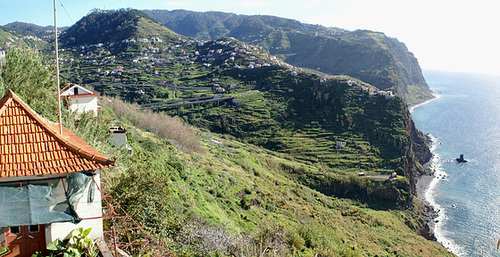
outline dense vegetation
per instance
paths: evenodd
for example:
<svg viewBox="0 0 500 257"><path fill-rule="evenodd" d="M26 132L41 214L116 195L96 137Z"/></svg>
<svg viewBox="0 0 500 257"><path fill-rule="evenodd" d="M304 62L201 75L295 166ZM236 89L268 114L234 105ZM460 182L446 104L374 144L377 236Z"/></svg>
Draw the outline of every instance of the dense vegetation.
<svg viewBox="0 0 500 257"><path fill-rule="evenodd" d="M236 40L224 39L201 43L183 39L171 38L161 42L140 42L118 49L111 45L112 41L85 41L83 46L68 44L62 54L62 75L70 81L93 83L94 88L103 95L102 108L98 116L82 115L77 123L73 114L66 114L64 125L107 156L119 156L118 166L103 172L103 187L157 240L157 244L180 256L414 256L451 255L440 245L421 236L426 234L424 221L419 215L424 206L414 197L415 178L428 156L423 136L414 126L403 99L368 94L377 89L357 79L345 76L323 76L310 74L276 62L265 52ZM2 70L3 81L24 81L23 77L34 75L30 83L38 84L53 76L53 70L41 66L41 60L15 50L7 53L11 67L30 67L32 73L20 73L11 68ZM113 96L138 103L175 102L187 98L214 97L220 101L161 108L162 113L140 111L138 107L107 96ZM113 149L107 143L107 128L112 125L121 125L127 128L132 154L123 149ZM122 11L112 12L93 12L90 20L83 19L75 25L78 29L68 29L64 37L71 38L95 27L90 21L96 21ZM34 98L36 93L23 85L16 93L27 99ZM150 248L125 249L136 255L161 249L150 244ZM128 38L140 35L150 38L140 25L135 25L139 34L125 33L121 36ZM113 38L111 22L102 33L107 38ZM127 20L148 19L138 14ZM34 104L36 112L43 112L44 107ZM398 173L397 179L386 179L393 172ZM53 81L48 83L49 91L54 89ZM187 126L181 119L198 127ZM34 63L22 61L32 57ZM387 175L382 178L371 175ZM165 113L180 117L169 117Z"/></svg>
<svg viewBox="0 0 500 257"><path fill-rule="evenodd" d="M11 30L15 31L20 34L31 36L35 36L39 38L41 38L45 36L51 36L51 33L53 33L55 27L51 26L42 27L34 24L21 22L13 22L8 24L4 26L10 30ZM62 27L64 28L58 28L58 30L63 30L66 28Z"/></svg>
<svg viewBox="0 0 500 257"><path fill-rule="evenodd" d="M57 110L57 88L54 86L55 82L54 71L51 66L48 70L42 63L42 58L37 52L28 49L22 50L17 47L6 53L6 60L4 65L0 67L0 95L4 95L10 90L17 94L32 108L42 115L52 120L56 120Z"/></svg>
<svg viewBox="0 0 500 257"><path fill-rule="evenodd" d="M84 17L74 25L69 28L61 37L60 42L64 45L68 46L87 45L108 42L120 43L124 40L134 37L139 38L146 37L150 38L155 37L165 40L180 36L171 31L155 21L148 16L141 12L136 10L128 10L122 9L120 10L114 10L110 11L96 10Z"/></svg>
<svg viewBox="0 0 500 257"><path fill-rule="evenodd" d="M294 20L264 15L255 15L251 16L217 12L207 12L203 13L180 10L169 11L165 10L146 10L144 12L171 29L181 34L201 39L216 39L220 37L234 37L245 42L259 45L271 53L294 65L314 69L331 74L345 74L358 78L379 88L393 90L406 99L408 103L412 104L431 98L430 90L423 77L422 72L415 57L408 50L405 45L396 39L387 37L382 33L360 30L352 32L336 28L328 28L317 25L304 24Z"/></svg>

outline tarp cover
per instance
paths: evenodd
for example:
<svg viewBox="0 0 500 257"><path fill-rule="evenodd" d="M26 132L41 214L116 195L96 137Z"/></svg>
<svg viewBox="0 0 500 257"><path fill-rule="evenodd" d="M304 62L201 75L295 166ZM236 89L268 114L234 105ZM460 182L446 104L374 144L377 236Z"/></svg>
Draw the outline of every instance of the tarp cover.
<svg viewBox="0 0 500 257"><path fill-rule="evenodd" d="M10 183L0 183L0 227L19 226L46 224L57 222L76 222L81 221L74 210L74 206L83 194L85 187L92 178L82 173L71 173L64 179L56 179L36 181L29 181Z"/></svg>

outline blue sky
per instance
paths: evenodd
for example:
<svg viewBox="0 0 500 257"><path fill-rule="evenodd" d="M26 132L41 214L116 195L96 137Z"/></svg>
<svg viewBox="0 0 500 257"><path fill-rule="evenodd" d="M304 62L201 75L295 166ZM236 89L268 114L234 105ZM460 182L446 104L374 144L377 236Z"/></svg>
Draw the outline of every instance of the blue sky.
<svg viewBox="0 0 500 257"><path fill-rule="evenodd" d="M58 26L67 26L76 22L95 8L102 9L114 9L131 7L137 9L183 9L197 11L221 11L242 14L266 14L295 19L303 22L343 28L348 30L367 29L383 32L404 42L415 55L424 69L493 73L500 74L500 36L498 29L500 18L496 1L487 0L418 0L306 0L172 0L57 0ZM53 0L0 0L0 26L15 21L34 23L38 25L53 25Z"/></svg>

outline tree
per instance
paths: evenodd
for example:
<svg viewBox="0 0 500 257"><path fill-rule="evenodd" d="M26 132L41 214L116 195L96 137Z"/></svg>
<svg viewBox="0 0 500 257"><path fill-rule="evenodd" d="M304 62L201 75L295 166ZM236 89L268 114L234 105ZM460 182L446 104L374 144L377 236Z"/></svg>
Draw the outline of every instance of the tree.
<svg viewBox="0 0 500 257"><path fill-rule="evenodd" d="M57 120L57 88L55 80L55 72L53 66L43 65L41 57L35 50L14 48L6 52L6 60L5 64L0 71L0 95L4 96L10 89L22 99L34 110L41 115L53 121Z"/></svg>

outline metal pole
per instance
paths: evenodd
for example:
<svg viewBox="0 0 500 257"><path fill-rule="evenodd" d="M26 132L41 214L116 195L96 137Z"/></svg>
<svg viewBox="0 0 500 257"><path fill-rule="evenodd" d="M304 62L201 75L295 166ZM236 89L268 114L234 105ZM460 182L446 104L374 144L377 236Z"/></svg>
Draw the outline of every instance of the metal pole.
<svg viewBox="0 0 500 257"><path fill-rule="evenodd" d="M56 4L56 0L53 0L54 10L54 19L55 39L55 45L56 65L56 77L57 91L58 105L59 125L60 134L62 135L63 134L62 125L61 109L60 94L60 88L59 71L59 67L58 46L58 40L57 25Z"/></svg>
<svg viewBox="0 0 500 257"><path fill-rule="evenodd" d="M112 217L112 229L113 241L114 247L115 257L118 257L117 243L116 240L116 233L114 223L114 217Z"/></svg>

